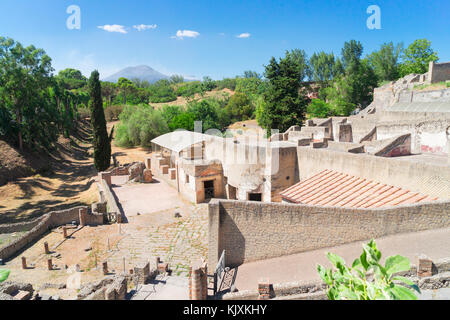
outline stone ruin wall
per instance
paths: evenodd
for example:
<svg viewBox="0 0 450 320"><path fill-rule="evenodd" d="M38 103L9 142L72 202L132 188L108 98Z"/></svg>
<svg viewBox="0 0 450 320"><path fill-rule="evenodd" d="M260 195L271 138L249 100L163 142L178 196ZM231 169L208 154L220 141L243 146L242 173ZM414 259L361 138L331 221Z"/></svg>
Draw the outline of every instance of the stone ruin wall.
<svg viewBox="0 0 450 320"><path fill-rule="evenodd" d="M432 83L442 82L443 81L450 80L450 62L444 63L438 63L430 62L429 71L428 81Z"/></svg>
<svg viewBox="0 0 450 320"><path fill-rule="evenodd" d="M215 199L209 205L209 238L208 265L215 266L223 250L227 250L225 259L228 267L235 267L248 262L267 259L306 251L395 234L450 227L450 201L438 201L415 205L407 205L390 208L368 209L358 209L334 207L327 207L280 203L262 203L258 202L221 200Z"/></svg>
<svg viewBox="0 0 450 320"><path fill-rule="evenodd" d="M2 233L8 233L26 230L27 232L21 237L15 240L8 245L0 249L0 259L5 260L13 256L27 246L35 242L47 232L52 229L62 225L69 224L73 222L80 223L80 210L84 215L85 223L89 225L102 225L104 220L103 214L88 214L88 207L82 207L84 206L64 210L50 212L28 223L24 223L3 225L0 231ZM19 229L23 227L25 229Z"/></svg>

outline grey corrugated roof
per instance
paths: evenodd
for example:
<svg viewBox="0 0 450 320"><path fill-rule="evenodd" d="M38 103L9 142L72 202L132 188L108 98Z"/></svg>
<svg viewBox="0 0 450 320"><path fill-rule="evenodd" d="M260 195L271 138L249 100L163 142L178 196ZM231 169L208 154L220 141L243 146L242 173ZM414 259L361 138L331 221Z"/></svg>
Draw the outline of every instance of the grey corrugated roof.
<svg viewBox="0 0 450 320"><path fill-rule="evenodd" d="M401 112L440 112L438 113L450 112L450 101L441 102L414 102L410 103L404 102L395 103L394 105L386 107L385 109L386 111Z"/></svg>
<svg viewBox="0 0 450 320"><path fill-rule="evenodd" d="M179 152L188 147L197 143L205 141L207 136L203 134L195 132L184 130L178 130L173 132L162 135L150 141L155 144L175 152Z"/></svg>

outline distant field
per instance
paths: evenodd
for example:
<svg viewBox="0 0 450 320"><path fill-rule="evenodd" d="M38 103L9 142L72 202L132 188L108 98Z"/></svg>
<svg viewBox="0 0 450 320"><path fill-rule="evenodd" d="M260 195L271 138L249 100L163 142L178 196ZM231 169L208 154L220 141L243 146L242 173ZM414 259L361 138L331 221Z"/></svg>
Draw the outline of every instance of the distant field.
<svg viewBox="0 0 450 320"><path fill-rule="evenodd" d="M226 89L209 91L202 95L201 94L197 94L192 98L178 97L176 101L169 102L163 103L150 103L150 105L158 109L166 105L171 105L186 106L189 102L189 101L213 97L214 98L220 99L224 99L227 97L234 95L234 91L233 91L229 89L225 88Z"/></svg>

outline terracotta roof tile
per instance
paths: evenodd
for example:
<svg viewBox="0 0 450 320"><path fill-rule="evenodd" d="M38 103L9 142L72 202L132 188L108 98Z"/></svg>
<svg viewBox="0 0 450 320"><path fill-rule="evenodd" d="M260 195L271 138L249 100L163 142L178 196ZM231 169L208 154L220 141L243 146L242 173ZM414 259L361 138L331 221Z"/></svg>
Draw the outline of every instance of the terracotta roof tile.
<svg viewBox="0 0 450 320"><path fill-rule="evenodd" d="M314 205L346 207L353 208L375 208L388 207L425 201L429 201L438 200L438 198L413 192L398 187L392 186L331 170L324 170L288 188L279 194L282 198L291 202Z"/></svg>

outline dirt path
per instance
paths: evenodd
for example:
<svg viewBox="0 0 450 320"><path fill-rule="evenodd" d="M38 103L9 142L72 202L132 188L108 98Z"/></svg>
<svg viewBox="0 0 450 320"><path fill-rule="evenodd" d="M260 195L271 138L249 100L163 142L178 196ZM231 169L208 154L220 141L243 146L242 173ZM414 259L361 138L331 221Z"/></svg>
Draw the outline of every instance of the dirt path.
<svg viewBox="0 0 450 320"><path fill-rule="evenodd" d="M51 211L82 205L89 205L98 199L93 178L96 174L92 159L92 149L89 141L91 132L90 133L89 123L85 122L80 124L80 129L76 136L71 137L70 139L60 138L57 144L57 150L49 160L53 171L45 176L40 174L18 179L0 187L0 223L7 223L18 222L34 218Z"/></svg>

